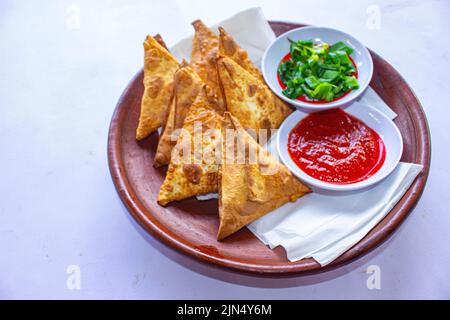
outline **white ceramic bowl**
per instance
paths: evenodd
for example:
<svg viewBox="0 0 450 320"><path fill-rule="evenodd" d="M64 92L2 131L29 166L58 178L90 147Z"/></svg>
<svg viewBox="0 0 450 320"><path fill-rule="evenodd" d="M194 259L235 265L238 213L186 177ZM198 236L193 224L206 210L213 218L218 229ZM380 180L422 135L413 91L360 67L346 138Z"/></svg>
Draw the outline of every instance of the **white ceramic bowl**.
<svg viewBox="0 0 450 320"><path fill-rule="evenodd" d="M403 151L403 142L401 134L394 122L381 112L376 109L358 102L356 102L348 107L345 111L359 119L379 134L384 142L386 149L386 158L381 168L373 175L367 179L362 181L350 184L333 184L316 179L307 174L300 169L291 158L288 151L288 137L293 128L304 118L309 114L301 111L296 111L289 116L283 123L278 131L276 144L278 152L282 161L291 171L296 176L311 187L330 191L354 191L369 187L379 182L388 176L395 168L399 162Z"/></svg>
<svg viewBox="0 0 450 320"><path fill-rule="evenodd" d="M288 103L293 105L301 110L309 112L335 108L343 108L348 106L358 98L367 88L371 80L373 72L373 63L371 55L365 46L352 36L336 29L320 27L303 27L291 30L279 36L266 50L263 56L262 63L262 72L266 82L274 93ZM288 38L297 41L302 39L305 40L322 41L331 45L339 41L343 42L348 46L354 49L351 57L355 63L358 71L358 76L359 88L351 92L338 100L327 103L315 104L292 99L287 97L282 94L282 89L278 81L277 74L277 70L281 60L289 51L289 43Z"/></svg>

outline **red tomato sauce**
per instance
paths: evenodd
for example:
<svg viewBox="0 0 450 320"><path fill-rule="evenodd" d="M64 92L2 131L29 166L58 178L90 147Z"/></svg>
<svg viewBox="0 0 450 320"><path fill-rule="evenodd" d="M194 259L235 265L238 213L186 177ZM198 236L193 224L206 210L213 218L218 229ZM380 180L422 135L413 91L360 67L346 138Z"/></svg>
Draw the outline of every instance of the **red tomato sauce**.
<svg viewBox="0 0 450 320"><path fill-rule="evenodd" d="M321 104L333 102L338 100L344 97L349 94L352 90L350 90L338 97L337 97L330 101L322 100L312 100L305 96L307 95L302 95L296 98L296 100L297 100L314 104ZM278 82L283 90L287 87L282 81L278 72L277 70L277 76ZM356 71L354 75L357 80L358 78L358 70L355 63L353 59L352 59L350 55L349 58L353 64L355 68L355 72ZM291 53L288 53L280 62L280 64L290 59L291 57Z"/></svg>
<svg viewBox="0 0 450 320"><path fill-rule="evenodd" d="M384 142L378 134L358 119L339 109L333 109L310 114L296 125L291 132L288 139L288 149L290 156L302 171L314 178L334 184L348 184L363 181L376 173L384 163L386 154Z"/></svg>

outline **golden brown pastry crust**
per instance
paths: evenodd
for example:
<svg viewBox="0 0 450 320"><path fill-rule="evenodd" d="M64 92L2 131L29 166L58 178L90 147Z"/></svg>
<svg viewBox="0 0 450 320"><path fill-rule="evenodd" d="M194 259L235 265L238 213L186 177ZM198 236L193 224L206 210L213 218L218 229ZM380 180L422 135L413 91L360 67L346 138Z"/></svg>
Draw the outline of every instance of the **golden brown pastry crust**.
<svg viewBox="0 0 450 320"><path fill-rule="evenodd" d="M243 68L259 79L264 82L263 74L259 70L248 57L248 53L239 46L231 36L227 33L223 27L219 27L219 56L226 56L230 58L237 63Z"/></svg>
<svg viewBox="0 0 450 320"><path fill-rule="evenodd" d="M199 94L189 110L184 122L182 129L175 146L172 150L170 162L166 177L160 189L158 197L158 204L165 205L170 202L184 199L197 195L205 194L217 191L218 185L217 178L218 166L218 162L215 156L217 148L220 147L222 118L211 106L207 98L206 94ZM202 123L202 132L198 132L198 124ZM198 145L198 141L201 141L201 145ZM196 134L202 135L200 138Z"/></svg>
<svg viewBox="0 0 450 320"><path fill-rule="evenodd" d="M187 113L200 91L204 86L203 82L200 78L187 63L183 61L181 68L175 72L173 83L174 87L172 100L170 104L169 112L163 132L159 140L154 162L154 166L157 167L168 164L170 161L171 150L176 143L176 135L172 136L177 130L181 128Z"/></svg>
<svg viewBox="0 0 450 320"><path fill-rule="evenodd" d="M225 110L225 106L222 91L220 85L217 69L217 61L219 46L219 37L212 31L200 20L195 20L192 24L195 30L194 37L192 41L191 64L194 70L207 85L208 90L212 90L208 94L214 96L217 101L217 103L219 110Z"/></svg>
<svg viewBox="0 0 450 320"><path fill-rule="evenodd" d="M219 209L220 223L217 238L221 240L234 233L254 220L290 201L295 201L311 190L294 177L288 169L274 158L264 149L246 132L237 119L232 116L227 111L224 115L224 122L222 126L223 136L227 134L224 132L228 129L236 130L237 135L242 138L247 150L252 149L257 153L256 161L251 161L247 152L244 163L231 162L227 157L231 153L236 154L236 143L231 148L228 144L227 139L223 139L222 156L222 162L219 168Z"/></svg>
<svg viewBox="0 0 450 320"><path fill-rule="evenodd" d="M172 94L172 82L173 76L178 67L178 61L159 43L152 36L147 36L144 45L145 56L144 63L144 91L141 103L141 110L138 127L136 133L136 139L141 140L145 138L162 125L166 119L170 98Z"/></svg>
<svg viewBox="0 0 450 320"><path fill-rule="evenodd" d="M277 129L283 121L292 111L292 109L280 101L261 80L250 73L229 57L224 56L218 58L218 69L228 111L239 120L242 126L246 129L253 129L258 133L260 129Z"/></svg>
<svg viewBox="0 0 450 320"><path fill-rule="evenodd" d="M164 48L167 50L168 50L168 48L165 42L160 34L156 34L153 38Z"/></svg>

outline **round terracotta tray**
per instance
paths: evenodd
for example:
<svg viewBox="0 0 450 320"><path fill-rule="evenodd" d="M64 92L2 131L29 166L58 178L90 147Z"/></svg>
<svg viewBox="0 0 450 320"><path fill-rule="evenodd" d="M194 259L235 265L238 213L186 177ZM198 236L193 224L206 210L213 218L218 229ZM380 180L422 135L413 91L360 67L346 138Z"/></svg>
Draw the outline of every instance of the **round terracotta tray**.
<svg viewBox="0 0 450 320"><path fill-rule="evenodd" d="M135 132L138 121L141 98L143 91L143 71L141 70L131 81L120 98L112 118L109 132L108 151L109 166L113 181L120 197L136 221L150 234L172 248L200 261L235 271L264 275L295 275L326 270L312 259L306 259L296 262L289 262L282 248L269 249L245 228L221 242L216 241L216 233L219 226L217 200L199 201L193 198L169 205L165 208L158 205L156 201L157 194L165 176L165 168L155 169L152 165L158 139L157 132L138 144L135 139ZM399 116L394 120L403 135L404 145L402 161L422 164L424 169L403 197L387 216L368 234L358 243L325 268L329 269L343 264L366 253L384 241L402 222L418 201L425 186L430 164L430 136L425 115L419 102L409 86L395 69L375 53L371 52L374 63L374 74L370 85ZM269 22L277 35L303 25L281 22Z"/></svg>

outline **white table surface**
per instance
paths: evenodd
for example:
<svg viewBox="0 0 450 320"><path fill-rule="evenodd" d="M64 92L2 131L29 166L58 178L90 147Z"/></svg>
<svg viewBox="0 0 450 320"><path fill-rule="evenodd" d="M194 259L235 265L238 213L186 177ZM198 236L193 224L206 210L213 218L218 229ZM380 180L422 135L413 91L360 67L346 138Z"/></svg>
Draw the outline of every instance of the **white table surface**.
<svg viewBox="0 0 450 320"><path fill-rule="evenodd" d="M355 298L450 298L450 165L450 99L449 58L450 1L249 1L77 1L1 1L0 7L0 298L60 298L64 299L125 298L151 299L162 298L276 299ZM339 28L352 34L391 63L407 80L423 104L431 128L433 148L431 172L425 191L418 205L390 240L366 256L335 271L303 278L265 281L229 274L226 282L206 275L202 265L190 270L177 263L178 258L161 253L161 245L143 235L129 217L117 195L108 172L106 152L108 126L115 105L123 89L142 64L142 42L146 34L162 33L169 45L192 32L189 22L199 17L209 24L213 24L243 9L260 5L268 19L287 20ZM372 265L379 266L381 273L381 289L369 290L366 284L369 275L364 271ZM79 266L81 274L80 290L69 290L66 284L69 265Z"/></svg>

